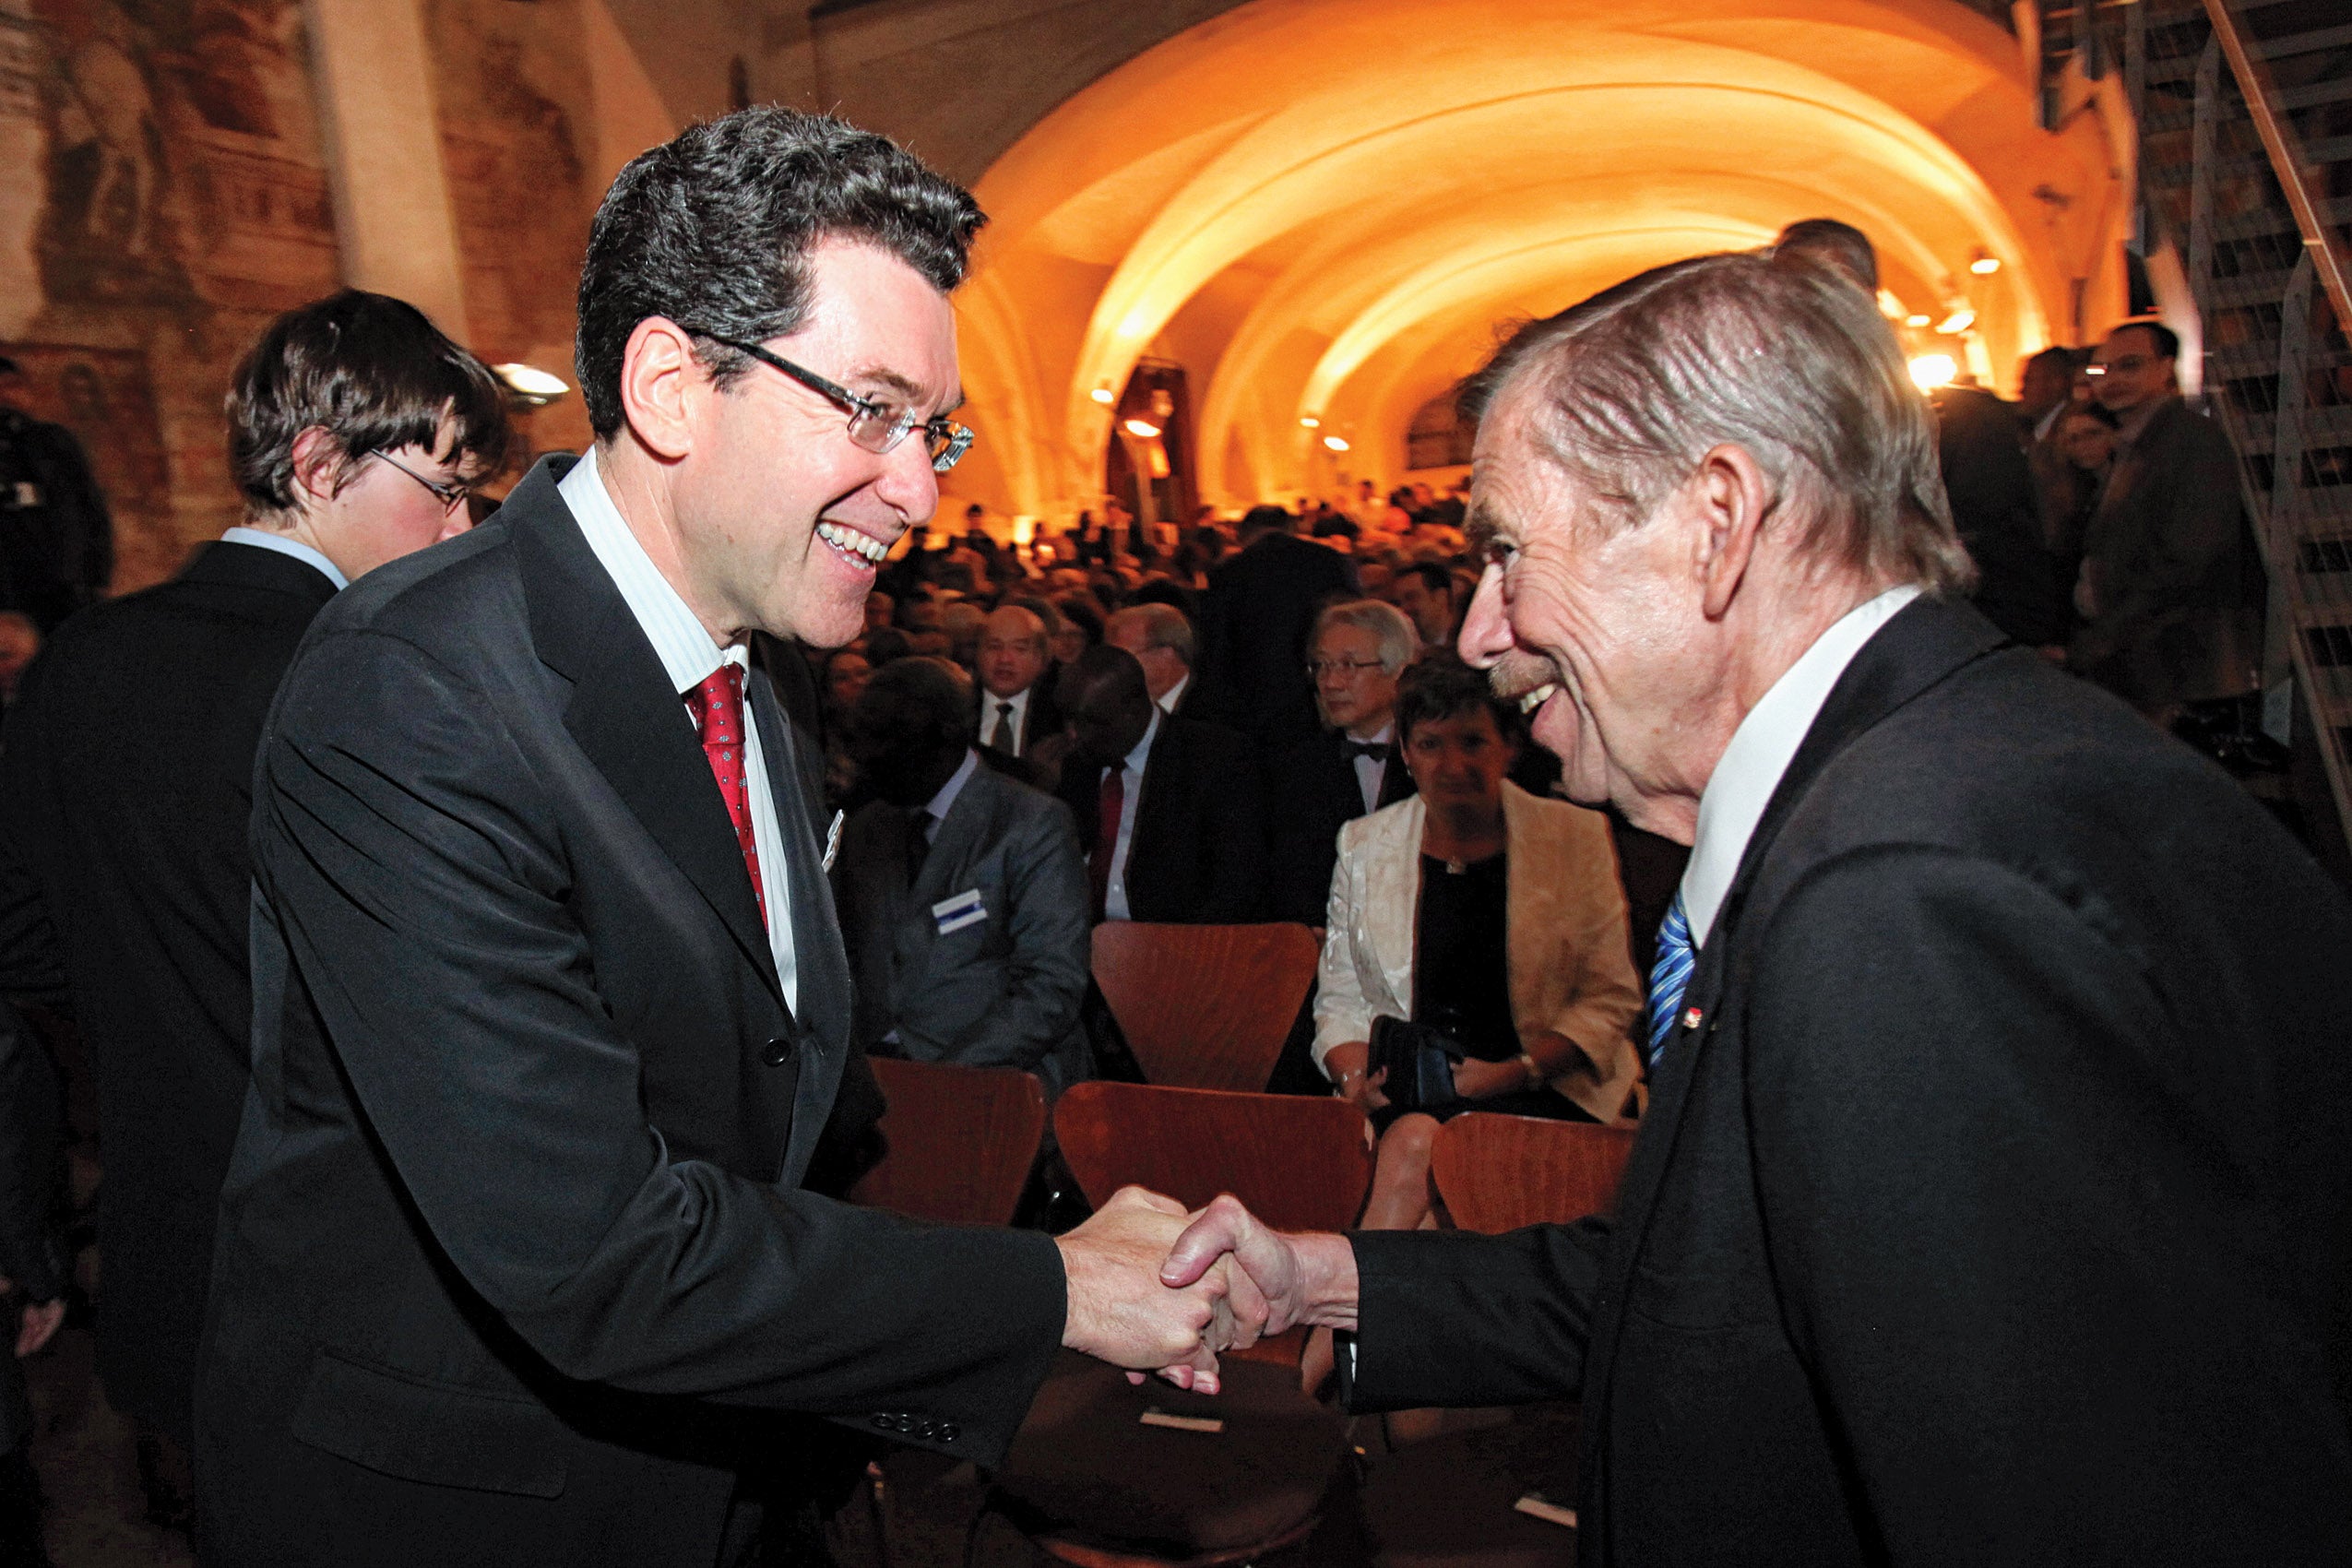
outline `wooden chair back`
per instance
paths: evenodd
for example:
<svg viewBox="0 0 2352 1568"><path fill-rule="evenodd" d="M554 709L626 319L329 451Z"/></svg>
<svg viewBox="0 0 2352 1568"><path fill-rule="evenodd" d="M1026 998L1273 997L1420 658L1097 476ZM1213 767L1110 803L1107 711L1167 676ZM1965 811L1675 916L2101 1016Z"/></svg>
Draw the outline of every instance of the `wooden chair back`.
<svg viewBox="0 0 2352 1568"><path fill-rule="evenodd" d="M1137 1183L1196 1209L1222 1193L1232 1193L1256 1216L1278 1229L1329 1230L1347 1229L1360 1214L1372 1169L1362 1111L1350 1102L1330 1098L1285 1096L1092 1081L1072 1086L1056 1103L1054 1123L1061 1152L1089 1202L1099 1207L1122 1186Z"/></svg>
<svg viewBox="0 0 2352 1568"><path fill-rule="evenodd" d="M1635 1134L1629 1128L1470 1111L1452 1118L1441 1129L1432 1151L1432 1172L1439 1194L1458 1229L1494 1234L1539 1223L1562 1223L1611 1209Z"/></svg>
<svg viewBox="0 0 2352 1568"><path fill-rule="evenodd" d="M1029 1176L1046 1125L1045 1096L1039 1079L1024 1071L875 1058L870 1063L887 1104L880 1124L886 1147L883 1159L856 1182L850 1200L930 1221L1002 1226L1011 1221Z"/></svg>
<svg viewBox="0 0 2352 1568"><path fill-rule="evenodd" d="M1093 933L1092 975L1145 1075L1152 1084L1251 1093L1264 1090L1315 977L1319 952L1312 932L1296 922L1214 926L1106 921Z"/></svg>

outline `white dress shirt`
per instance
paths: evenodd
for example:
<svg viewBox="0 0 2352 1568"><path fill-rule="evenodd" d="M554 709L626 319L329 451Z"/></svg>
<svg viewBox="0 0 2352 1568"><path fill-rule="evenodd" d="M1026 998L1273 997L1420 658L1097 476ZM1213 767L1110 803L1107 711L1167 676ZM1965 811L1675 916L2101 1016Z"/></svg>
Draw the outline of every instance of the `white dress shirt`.
<svg viewBox="0 0 2352 1568"><path fill-rule="evenodd" d="M926 805L925 831L927 842L935 844L944 821L967 783L980 765L978 751L968 747L963 762Z"/></svg>
<svg viewBox="0 0 2352 1568"><path fill-rule="evenodd" d="M1181 702L1192 678L1189 671L1182 677L1156 702L1162 712L1173 716L1178 706Z"/></svg>
<svg viewBox="0 0 2352 1568"><path fill-rule="evenodd" d="M1368 755L1355 754L1350 758L1367 814L1377 809L1386 767L1402 765L1395 746L1395 727L1393 719L1373 735L1361 738L1360 743L1388 744L1390 750L1385 760L1376 761ZM1360 743L1357 737L1346 734L1342 739L1349 744Z"/></svg>
<svg viewBox="0 0 2352 1568"><path fill-rule="evenodd" d="M561 481L559 492L659 659L680 699L726 663L748 670L748 652L742 643L720 648L672 586L662 576L618 511L600 478L592 449ZM755 714L748 698L743 705L746 785L772 954L788 1007L798 1009L796 960L791 937L790 894L782 837Z"/></svg>
<svg viewBox="0 0 2352 1568"><path fill-rule="evenodd" d="M984 700L981 727L983 742L992 744L992 736L1004 708L1009 705L1013 743L1010 749L1011 754L1018 757L1026 749L1028 709L1034 686L1009 696L1001 696L983 688L982 694Z"/></svg>
<svg viewBox="0 0 2352 1568"><path fill-rule="evenodd" d="M223 542L237 542L282 553L312 566L330 580L338 591L349 586L349 579L331 559L311 545L284 534L244 525L229 528L221 536Z"/></svg>
<svg viewBox="0 0 2352 1568"><path fill-rule="evenodd" d="M1889 589L1850 612L1824 632L1771 687L1740 724L1702 794L1692 853L1680 888L1694 951L1704 944L1764 810L1840 675L1867 642L1921 590L1914 583Z"/></svg>
<svg viewBox="0 0 2352 1568"><path fill-rule="evenodd" d="M1124 878L1148 755L1164 717L1156 705L1143 738L1125 758L1122 769L1123 791L1122 809L1105 896L1106 919L1121 921L1131 920Z"/></svg>

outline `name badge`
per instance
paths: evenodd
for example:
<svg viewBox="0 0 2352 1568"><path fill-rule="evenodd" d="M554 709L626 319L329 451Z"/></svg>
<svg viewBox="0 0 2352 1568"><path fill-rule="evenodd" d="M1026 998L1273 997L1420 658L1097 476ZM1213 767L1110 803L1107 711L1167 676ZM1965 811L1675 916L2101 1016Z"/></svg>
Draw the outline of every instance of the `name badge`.
<svg viewBox="0 0 2352 1568"><path fill-rule="evenodd" d="M954 896L932 906L937 934L944 936L986 920L988 915L980 891L976 888Z"/></svg>

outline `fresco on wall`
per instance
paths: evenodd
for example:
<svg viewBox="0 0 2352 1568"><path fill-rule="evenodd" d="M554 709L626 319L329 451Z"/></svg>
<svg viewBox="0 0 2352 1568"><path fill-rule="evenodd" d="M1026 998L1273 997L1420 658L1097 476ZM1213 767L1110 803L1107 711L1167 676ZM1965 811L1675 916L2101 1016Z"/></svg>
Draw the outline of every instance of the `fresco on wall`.
<svg viewBox="0 0 2352 1568"><path fill-rule="evenodd" d="M17 179L0 180L0 236L26 235L24 266L0 255L8 288L39 296L13 302L7 330L44 406L81 436L116 517L118 592L169 576L190 546L236 518L240 509L226 473L220 403L236 358L270 315L332 291L339 281L332 210L312 111L298 0L0 0L0 137L35 154Z"/></svg>

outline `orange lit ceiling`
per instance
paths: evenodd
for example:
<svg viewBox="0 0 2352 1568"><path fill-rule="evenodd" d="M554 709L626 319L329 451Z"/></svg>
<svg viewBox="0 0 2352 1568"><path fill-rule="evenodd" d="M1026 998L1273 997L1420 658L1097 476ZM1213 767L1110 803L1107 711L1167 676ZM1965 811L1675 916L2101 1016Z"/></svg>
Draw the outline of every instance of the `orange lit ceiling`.
<svg viewBox="0 0 2352 1568"><path fill-rule="evenodd" d="M1997 373L2068 329L2074 279L2089 277L2096 302L2119 202L2096 127L2040 133L2016 40L1953 0L1259 0L1151 49L1060 105L991 168L977 191L994 218L961 304L967 387L985 438L960 489L1016 511L1052 516L1087 503L1098 486L1110 415L1089 391L1122 387L1140 355L1172 358L1191 372L1203 494L1230 504L1328 489L1336 474L1301 418L1351 439L1350 473L1390 481L1403 469L1403 434L1419 407L1479 362L1502 322L1552 311L1633 272L1694 252L1753 245L1800 216L1837 216L1874 236L1888 288L1909 312L1977 311L1979 362ZM1990 278L1969 272L1980 254L2004 264Z"/></svg>

